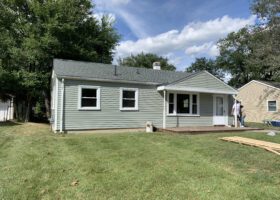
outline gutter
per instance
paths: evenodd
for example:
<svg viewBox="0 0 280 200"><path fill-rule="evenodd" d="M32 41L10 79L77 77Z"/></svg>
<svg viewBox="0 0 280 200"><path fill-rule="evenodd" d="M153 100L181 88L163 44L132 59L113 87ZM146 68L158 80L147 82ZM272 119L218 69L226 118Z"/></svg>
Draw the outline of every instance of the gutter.
<svg viewBox="0 0 280 200"><path fill-rule="evenodd" d="M154 85L156 86L161 84L162 83L148 82L144 82L134 81L118 80L105 79L95 78L87 78L83 77L69 76L57 76L60 78L65 79L76 80L93 81L109 82L126 83L135 84L150 85Z"/></svg>

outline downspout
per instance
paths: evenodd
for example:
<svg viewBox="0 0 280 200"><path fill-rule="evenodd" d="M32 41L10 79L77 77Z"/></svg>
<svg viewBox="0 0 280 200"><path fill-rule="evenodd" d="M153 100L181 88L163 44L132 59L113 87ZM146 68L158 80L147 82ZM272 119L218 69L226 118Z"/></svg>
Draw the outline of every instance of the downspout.
<svg viewBox="0 0 280 200"><path fill-rule="evenodd" d="M163 107L163 129L167 128L166 127L166 90L162 91L164 92L164 96Z"/></svg>
<svg viewBox="0 0 280 200"><path fill-rule="evenodd" d="M62 87L61 94L61 106L60 121L60 133L64 132L63 131L63 123L64 117L63 119L64 109L64 78L62 78L62 82L61 87Z"/></svg>

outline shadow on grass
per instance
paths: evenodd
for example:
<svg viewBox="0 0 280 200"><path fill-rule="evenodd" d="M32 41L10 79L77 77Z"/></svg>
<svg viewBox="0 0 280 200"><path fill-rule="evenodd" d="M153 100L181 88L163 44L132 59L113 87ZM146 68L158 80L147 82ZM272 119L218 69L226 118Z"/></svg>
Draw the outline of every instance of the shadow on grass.
<svg viewBox="0 0 280 200"><path fill-rule="evenodd" d="M250 122L245 123L246 126L254 128L259 128L264 129L275 130L280 131L280 127L270 126L264 123Z"/></svg>
<svg viewBox="0 0 280 200"><path fill-rule="evenodd" d="M14 126L21 125L21 123L12 121L8 121L4 122L0 122L0 127L5 127Z"/></svg>

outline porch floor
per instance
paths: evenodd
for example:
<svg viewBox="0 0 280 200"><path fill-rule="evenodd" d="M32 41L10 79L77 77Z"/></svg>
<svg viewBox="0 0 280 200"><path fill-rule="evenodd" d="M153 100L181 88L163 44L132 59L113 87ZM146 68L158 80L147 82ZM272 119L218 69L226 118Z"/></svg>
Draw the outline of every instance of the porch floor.
<svg viewBox="0 0 280 200"><path fill-rule="evenodd" d="M237 128L233 127L221 126L191 126L189 127L185 127L169 128L161 129L159 130L165 132L182 133L187 133L192 134L201 133L218 132L234 132L245 131L262 130L258 128L242 127L244 128L239 127Z"/></svg>

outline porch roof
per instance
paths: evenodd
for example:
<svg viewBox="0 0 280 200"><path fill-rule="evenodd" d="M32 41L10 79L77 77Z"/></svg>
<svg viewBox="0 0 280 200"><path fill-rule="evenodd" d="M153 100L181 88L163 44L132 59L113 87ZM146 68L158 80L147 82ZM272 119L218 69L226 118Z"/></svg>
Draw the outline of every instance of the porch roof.
<svg viewBox="0 0 280 200"><path fill-rule="evenodd" d="M213 89L206 88L192 87L180 87L172 85L167 85L165 86L161 86L157 87L157 90L160 91L164 91L183 92L193 92L204 93L221 94L229 94L234 95L238 93L237 91L229 91Z"/></svg>

